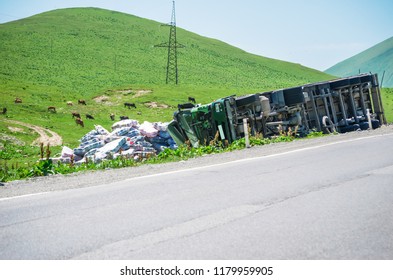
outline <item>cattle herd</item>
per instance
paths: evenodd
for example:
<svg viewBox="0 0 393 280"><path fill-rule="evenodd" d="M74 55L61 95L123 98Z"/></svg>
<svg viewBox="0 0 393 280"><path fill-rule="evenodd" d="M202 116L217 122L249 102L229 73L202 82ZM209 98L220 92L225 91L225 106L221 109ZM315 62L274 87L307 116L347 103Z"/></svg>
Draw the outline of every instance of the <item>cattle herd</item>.
<svg viewBox="0 0 393 280"><path fill-rule="evenodd" d="M78 126L84 127L84 122L79 112L73 111L72 113L71 111L72 118L75 119L76 126L80 125ZM133 108L137 108L135 103L125 102L123 106L129 109ZM53 113L57 113L56 107L54 106L48 106L46 111ZM78 105L87 105L86 101L82 99L78 99ZM85 114L86 119L94 120L95 119L93 115L89 114ZM22 103L22 99L18 97L14 99L14 103ZM4 107L2 110L0 108L0 114L6 114L8 109ZM112 121L115 121L115 114L111 112L109 116ZM129 119L129 117L127 116L122 115L118 117L121 120ZM68 106L72 106L75 104L71 101L67 101L66 104ZM189 101L191 101L195 103L195 99L192 97L188 97ZM138 114L140 114L139 111Z"/></svg>
<svg viewBox="0 0 393 280"><path fill-rule="evenodd" d="M76 126L80 125L78 126L84 127L84 122L79 112L73 111L72 113L71 111L72 118L75 119ZM129 109L133 108L135 109L137 108L135 103L125 102L124 107ZM48 106L46 111L53 113L57 113L56 107L54 106ZM78 105L87 105L86 101L82 99L77 100ZM17 97L16 97L14 101L14 103L18 104L23 102L21 98ZM93 115L89 114L85 114L86 119L94 120L95 119ZM3 107L5 108L0 109L0 114L1 114L5 115L7 112L7 108ZM115 121L115 114L111 112L109 116L112 121ZM122 115L118 117L121 120L125 120L130 118L127 116ZM194 97L188 97L188 101L191 102L196 103L196 101ZM75 104L71 101L67 101L66 104L68 106L72 106ZM138 112L138 116L142 113Z"/></svg>

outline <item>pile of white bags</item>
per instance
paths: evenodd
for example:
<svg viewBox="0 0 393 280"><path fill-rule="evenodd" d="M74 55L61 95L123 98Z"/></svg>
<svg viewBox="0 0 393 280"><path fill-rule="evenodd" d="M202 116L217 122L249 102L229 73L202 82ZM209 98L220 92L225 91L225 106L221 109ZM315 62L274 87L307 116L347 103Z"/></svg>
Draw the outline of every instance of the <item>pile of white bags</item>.
<svg viewBox="0 0 393 280"><path fill-rule="evenodd" d="M167 148L177 149L176 144L167 131L167 123L155 123L145 122L141 125L135 120L123 120L112 125L112 132L108 131L100 125L95 125L95 129L89 132L80 139L80 144L77 148L71 149L64 146L59 160L64 163L68 163L72 161L76 163L93 162L97 163L103 160L116 158L121 156L138 160L157 154Z"/></svg>

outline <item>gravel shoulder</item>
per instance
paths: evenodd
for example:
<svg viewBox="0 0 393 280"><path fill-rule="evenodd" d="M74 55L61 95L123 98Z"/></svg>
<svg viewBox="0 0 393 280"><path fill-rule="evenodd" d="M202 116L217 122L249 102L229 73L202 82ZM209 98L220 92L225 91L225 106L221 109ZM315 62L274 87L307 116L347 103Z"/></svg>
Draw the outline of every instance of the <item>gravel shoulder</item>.
<svg viewBox="0 0 393 280"><path fill-rule="evenodd" d="M200 157L184 161L161 164L148 164L137 167L133 167L120 169L113 169L98 171L90 171L65 175L58 174L45 177L40 177L4 183L0 183L0 199L10 198L8 197L34 194L43 192L60 191L70 189L81 188L107 184L125 180L131 178L151 175L161 173L187 169L235 161L248 158L259 157L287 152L305 148L317 147L317 146L336 143L358 139L366 137L381 136L389 134L393 134L393 125L388 125L375 130L361 131L315 138L311 139L301 139L287 143L278 143L262 146L253 147L248 149Z"/></svg>

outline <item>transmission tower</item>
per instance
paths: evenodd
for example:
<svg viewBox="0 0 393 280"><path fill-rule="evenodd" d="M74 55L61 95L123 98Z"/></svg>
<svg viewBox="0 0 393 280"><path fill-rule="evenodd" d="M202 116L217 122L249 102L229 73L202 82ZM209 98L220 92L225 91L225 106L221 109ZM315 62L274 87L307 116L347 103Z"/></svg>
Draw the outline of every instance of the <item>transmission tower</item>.
<svg viewBox="0 0 393 280"><path fill-rule="evenodd" d="M171 21L170 23L164 25L170 27L169 37L169 41L161 44L155 45L155 47L163 47L168 49L167 67L166 76L166 84L173 83L178 84L178 77L177 54L177 48L184 48L185 46L177 42L176 33L176 28L175 5L175 1L173 1L173 5Z"/></svg>

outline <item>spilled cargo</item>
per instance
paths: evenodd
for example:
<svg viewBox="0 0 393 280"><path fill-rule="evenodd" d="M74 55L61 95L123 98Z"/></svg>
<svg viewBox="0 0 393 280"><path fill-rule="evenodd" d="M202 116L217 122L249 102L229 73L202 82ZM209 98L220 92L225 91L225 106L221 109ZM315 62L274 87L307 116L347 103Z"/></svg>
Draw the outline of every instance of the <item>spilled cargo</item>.
<svg viewBox="0 0 393 280"><path fill-rule="evenodd" d="M112 132L108 131L100 125L95 125L95 128L83 136L79 141L79 146L73 149L64 146L61 155L58 159L60 162L67 163L73 162L77 164L88 162L98 163L107 159L115 159L120 156L133 159L137 161L146 158L156 155L167 148L176 149L177 147L175 142L167 131L167 124L159 122L155 123L144 122L141 126L136 120L123 120L112 125Z"/></svg>

